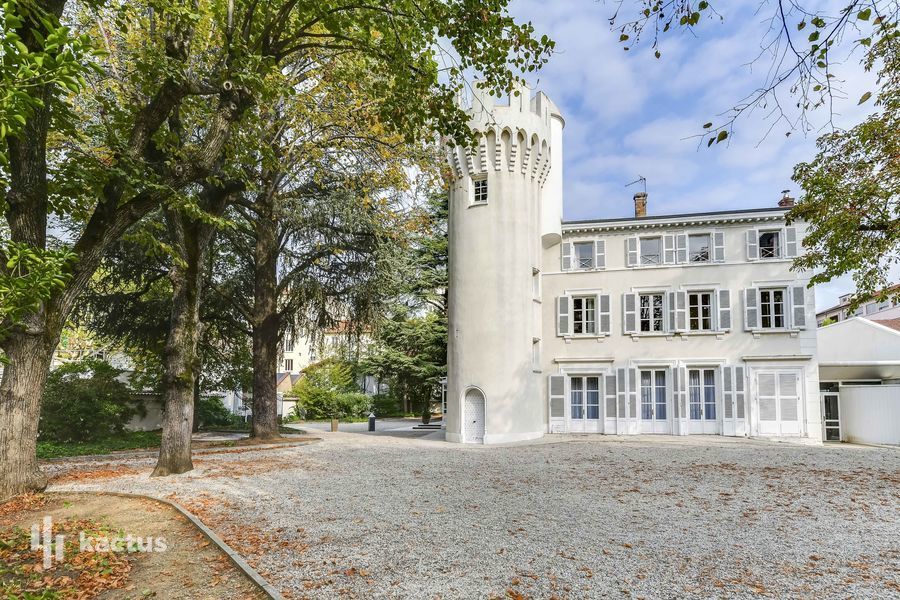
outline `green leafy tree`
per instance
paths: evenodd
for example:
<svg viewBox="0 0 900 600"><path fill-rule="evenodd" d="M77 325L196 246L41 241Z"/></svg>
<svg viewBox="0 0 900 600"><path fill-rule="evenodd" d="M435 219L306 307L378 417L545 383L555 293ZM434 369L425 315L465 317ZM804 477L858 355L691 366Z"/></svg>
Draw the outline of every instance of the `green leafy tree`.
<svg viewBox="0 0 900 600"><path fill-rule="evenodd" d="M305 369L303 376L294 387L293 393L298 402L297 410L302 411L306 419L314 420L325 419L337 419L361 416L368 409L369 399L358 390L353 364L333 359L327 359Z"/></svg>
<svg viewBox="0 0 900 600"><path fill-rule="evenodd" d="M881 50L880 80L882 84L876 103L879 111L849 130L827 133L817 140L818 152L813 160L796 166L793 179L803 188L803 197L788 214L789 219L809 222L809 230L804 242L806 252L794 262L798 268L815 270L811 283L822 283L847 274L852 275L857 287L850 310L871 299L888 300L893 272L900 259L900 47L898 38L893 44L883 43L876 49Z"/></svg>
<svg viewBox="0 0 900 600"><path fill-rule="evenodd" d="M432 403L439 400L441 379L446 376L447 352L447 194L435 194L430 197L419 216L419 225L406 253L400 256L395 267L398 284L399 294L387 317L378 323L374 342L368 350L363 361L364 368L388 384L391 395L400 401L405 412L415 409L425 414L430 412Z"/></svg>
<svg viewBox="0 0 900 600"><path fill-rule="evenodd" d="M101 360L87 359L61 365L50 374L45 391L40 420L40 439L64 443L102 440L124 432L128 422L137 412L129 386L121 381L122 371Z"/></svg>
<svg viewBox="0 0 900 600"><path fill-rule="evenodd" d="M55 345L79 295L85 290L109 246L153 210L179 208L171 222L176 234L189 241L180 259L201 257L205 249L191 241L197 223L216 217L217 199L205 205L196 191L227 188L234 173L232 136L252 111L303 84L302 70L294 80L280 80L289 61L305 56L310 63L319 60L318 52L359 55L378 82L378 111L385 121L401 126L405 137L432 130L463 138L467 137L466 116L452 103L467 69L483 73L493 90L510 90L519 72L541 67L552 48L551 40L534 38L531 24L518 24L508 15L505 1L476 3L460 0L425 3L403 0L371 5L336 0L298 3L292 0L220 0L204 3L169 0L98 5L77 0L36 0L27 4L58 29L61 14L72 15L69 39L89 39L89 49L103 49L104 56L95 61L101 73L85 73L86 87L61 77L29 88L30 74L12 70L5 61L3 76L11 88L25 90L35 100L14 135L7 133L3 154L10 158L0 165L3 207L10 240L43 251L48 249L50 214L66 223L65 244L76 256L65 271L66 283L0 337L0 344L9 360L0 387L0 463L0 498L46 485L46 478L37 467L35 449L40 402ZM163 431L157 475L190 470L190 426L196 363L198 297L197 268L189 263L176 269L179 315L172 318L171 362L166 370L167 425ZM28 52L47 52L56 63L73 45L48 42L47 24L23 10L3 9L24 19L9 26ZM450 43L456 60L440 79L440 43ZM8 34L2 40L4 57L23 51Z"/></svg>

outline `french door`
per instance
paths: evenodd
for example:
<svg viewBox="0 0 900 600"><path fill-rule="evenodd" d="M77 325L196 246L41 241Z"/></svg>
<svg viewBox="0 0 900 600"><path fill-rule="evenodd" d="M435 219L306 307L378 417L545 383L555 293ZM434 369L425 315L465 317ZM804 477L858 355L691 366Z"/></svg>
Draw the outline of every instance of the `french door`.
<svg viewBox="0 0 900 600"><path fill-rule="evenodd" d="M645 433L670 433L669 404L665 369L649 369L640 371L640 432Z"/></svg>
<svg viewBox="0 0 900 600"><path fill-rule="evenodd" d="M710 368L688 370L688 402L689 434L716 434L720 433L716 385L715 369Z"/></svg>
<svg viewBox="0 0 900 600"><path fill-rule="evenodd" d="M601 377L597 376L576 376L570 378L569 432L602 432L602 419L600 399Z"/></svg>

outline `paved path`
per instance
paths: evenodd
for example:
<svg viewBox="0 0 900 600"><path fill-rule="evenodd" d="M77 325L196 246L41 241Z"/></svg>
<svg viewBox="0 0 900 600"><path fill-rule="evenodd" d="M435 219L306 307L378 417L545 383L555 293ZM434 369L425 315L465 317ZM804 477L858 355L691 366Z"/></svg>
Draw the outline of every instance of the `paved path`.
<svg viewBox="0 0 900 600"><path fill-rule="evenodd" d="M194 472L171 478L148 478L152 461L121 461L94 476L71 477L53 489L111 489L174 497L196 513L288 597L409 598L569 597L709 598L713 597L900 598L900 449L801 445L717 438L550 436L537 443L492 447L466 447L389 430L382 434L325 433L323 442L306 447L201 457Z"/></svg>

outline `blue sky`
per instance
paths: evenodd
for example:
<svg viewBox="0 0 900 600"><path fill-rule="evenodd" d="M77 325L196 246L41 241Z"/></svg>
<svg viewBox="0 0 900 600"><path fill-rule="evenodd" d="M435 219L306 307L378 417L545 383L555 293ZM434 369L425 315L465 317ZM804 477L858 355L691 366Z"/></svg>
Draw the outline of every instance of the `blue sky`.
<svg viewBox="0 0 900 600"><path fill-rule="evenodd" d="M532 21L538 34L547 34L557 42L557 51L543 70L529 81L536 90L544 90L561 109L566 120L564 156L565 219L616 217L633 215L632 195L641 188L625 186L640 176L646 177L650 214L658 214L775 206L784 189L801 192L790 179L794 164L814 157L816 135L827 122L827 112L812 115L815 128L810 134L797 131L786 137L787 125L778 124L766 135L773 122L761 109L738 120L730 144L698 148L697 139L687 139L759 86L771 61L762 59L754 65L749 64L760 52L760 43L769 28L763 13L755 14L760 2L729 3L723 10L724 22L703 19L696 36L678 31L662 39L662 58L656 59L649 44L642 43L626 52L607 22L617 3L586 0L513 0L510 11L520 21ZM851 126L862 119L870 107L857 107L857 100L871 86L872 76L865 74L854 57L848 57L836 71L846 98L835 103L834 121L837 126ZM818 308L833 304L838 294L853 290L851 281L835 281L816 290ZM795 103L784 89L782 104L790 107Z"/></svg>

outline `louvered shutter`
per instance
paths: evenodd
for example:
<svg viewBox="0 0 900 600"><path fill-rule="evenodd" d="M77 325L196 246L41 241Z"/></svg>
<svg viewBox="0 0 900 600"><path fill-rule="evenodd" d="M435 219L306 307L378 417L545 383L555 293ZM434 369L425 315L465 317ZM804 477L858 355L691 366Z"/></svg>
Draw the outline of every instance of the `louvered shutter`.
<svg viewBox="0 0 900 600"><path fill-rule="evenodd" d="M571 298L568 296L559 296L557 299L557 335L562 336L571 335Z"/></svg>
<svg viewBox="0 0 900 600"><path fill-rule="evenodd" d="M626 374L626 370L620 367L617 371L617 419L623 419L627 418L627 397Z"/></svg>
<svg viewBox="0 0 900 600"><path fill-rule="evenodd" d="M675 314L676 304L675 296L676 292L668 292L665 296L666 319L664 325L664 330L668 333L674 331L676 318Z"/></svg>
<svg viewBox="0 0 900 600"><path fill-rule="evenodd" d="M746 238L747 260L759 260L759 240L758 231L754 230L748 230L746 233Z"/></svg>
<svg viewBox="0 0 900 600"><path fill-rule="evenodd" d="M718 325L717 329L720 331L730 331L732 327L732 320L730 296L730 290L726 289L719 289L717 295L718 307Z"/></svg>
<svg viewBox="0 0 900 600"><path fill-rule="evenodd" d="M635 418L637 415L637 368L630 368L628 375L628 394L629 398L628 405L628 418Z"/></svg>
<svg viewBox="0 0 900 600"><path fill-rule="evenodd" d="M732 419L734 415L734 395L733 368L730 366L725 366L722 368L723 374L723 393L724 397L723 401L724 417L726 419Z"/></svg>
<svg viewBox="0 0 900 600"><path fill-rule="evenodd" d="M626 261L628 267L633 267L639 264L638 249L638 237L632 236L625 239L626 248Z"/></svg>
<svg viewBox="0 0 900 600"><path fill-rule="evenodd" d="M748 288L743 290L744 300L744 320L745 330L759 329L759 300L757 288Z"/></svg>
<svg viewBox="0 0 900 600"><path fill-rule="evenodd" d="M664 255L664 264L675 264L676 260L675 239L675 235L663 235Z"/></svg>
<svg viewBox="0 0 900 600"><path fill-rule="evenodd" d="M599 308L598 316L599 330L598 334L605 335L610 335L611 331L610 295L606 294L599 294L597 297L597 305Z"/></svg>
<svg viewBox="0 0 900 600"><path fill-rule="evenodd" d="M616 406L617 400L617 394L616 377L612 374L605 375L605 418L615 418L617 414L617 410Z"/></svg>
<svg viewBox="0 0 900 600"><path fill-rule="evenodd" d="M678 367L673 367L672 370L673 396L674 396L673 400L674 418L678 420L680 413L680 391L682 384L680 371Z"/></svg>
<svg viewBox="0 0 900 600"><path fill-rule="evenodd" d="M676 236L676 244L677 262L680 264L686 264L688 261L688 238L687 234L680 234Z"/></svg>
<svg viewBox="0 0 900 600"><path fill-rule="evenodd" d="M551 418L565 418L565 375L548 375L548 382L549 404L549 413Z"/></svg>
<svg viewBox="0 0 900 600"><path fill-rule="evenodd" d="M562 254L561 259L561 268L564 272L572 269L572 244L567 242L566 242L561 245L561 250Z"/></svg>
<svg viewBox="0 0 900 600"><path fill-rule="evenodd" d="M596 240L595 243L595 267L598 269L604 269L606 265L605 256L605 240Z"/></svg>
<svg viewBox="0 0 900 600"><path fill-rule="evenodd" d="M675 320L674 327L676 331L682 332L687 330L687 292L683 291L677 291L675 294L675 300L676 304L675 309Z"/></svg>
<svg viewBox="0 0 900 600"><path fill-rule="evenodd" d="M625 335L637 332L637 308L638 298L637 294L631 293L625 293L623 296L623 331Z"/></svg>
<svg viewBox="0 0 900 600"><path fill-rule="evenodd" d="M713 232L713 261L718 263L725 262L724 232Z"/></svg>
<svg viewBox="0 0 900 600"><path fill-rule="evenodd" d="M805 286L800 286L793 286L789 291L791 292L792 320L793 327L797 329L806 329L806 317Z"/></svg>
<svg viewBox="0 0 900 600"><path fill-rule="evenodd" d="M734 369L734 393L736 413L736 419L744 419L746 413L745 409L744 370L744 366L736 366Z"/></svg>
<svg viewBox="0 0 900 600"><path fill-rule="evenodd" d="M798 256L798 247L797 232L795 227L788 227L784 229L785 237L785 256L791 258Z"/></svg>

